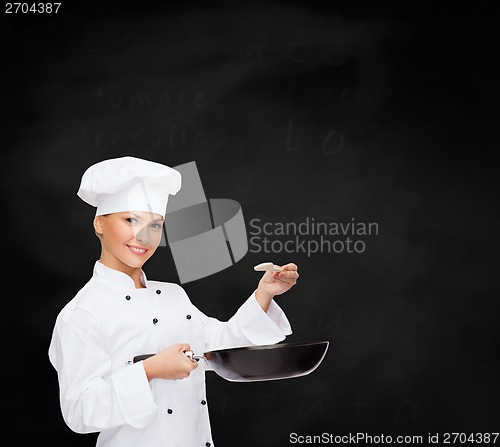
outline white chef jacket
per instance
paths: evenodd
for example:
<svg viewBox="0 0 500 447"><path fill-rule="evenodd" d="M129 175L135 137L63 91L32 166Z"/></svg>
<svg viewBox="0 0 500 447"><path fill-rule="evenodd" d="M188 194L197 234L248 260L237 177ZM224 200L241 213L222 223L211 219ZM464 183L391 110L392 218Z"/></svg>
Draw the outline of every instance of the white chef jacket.
<svg viewBox="0 0 500 447"><path fill-rule="evenodd" d="M175 283L148 281L143 273L142 281L146 288L136 289L133 280L126 274L107 267L97 260L91 279L61 311L57 317L49 349L49 358L58 374L61 410L66 424L74 431L80 433L100 432L97 443L98 447L171 447L213 447L205 387L205 372L207 365L202 360L188 378L177 380L154 379L148 382L142 362L130 363L135 355L155 353L173 344L188 343L196 354L234 347L278 343L291 333L291 327L284 313L273 300L267 313L262 310L253 293L229 321L223 322L205 315L192 304L183 288Z"/></svg>

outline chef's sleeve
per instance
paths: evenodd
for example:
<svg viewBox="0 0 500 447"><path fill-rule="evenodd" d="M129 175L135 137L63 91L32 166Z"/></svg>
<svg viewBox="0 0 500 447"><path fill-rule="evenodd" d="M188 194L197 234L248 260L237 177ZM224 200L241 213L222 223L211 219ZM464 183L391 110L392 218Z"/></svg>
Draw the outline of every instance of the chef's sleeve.
<svg viewBox="0 0 500 447"><path fill-rule="evenodd" d="M58 373L61 409L66 424L74 431L80 433L90 433L125 425L140 428L147 426L156 416L157 409L142 362L127 366L111 375L112 362L104 345L105 338L99 328L99 323L87 311L80 309L73 309L69 314L58 317L54 330L49 350L49 358Z"/></svg>
<svg viewBox="0 0 500 447"><path fill-rule="evenodd" d="M205 348L205 352L220 349L227 349L236 347L256 345L273 344L277 343L283 340L292 333L291 326L284 312L273 299L266 313L257 302L254 292L228 321L220 321L215 318L207 316L197 309L199 318L202 319Z"/></svg>

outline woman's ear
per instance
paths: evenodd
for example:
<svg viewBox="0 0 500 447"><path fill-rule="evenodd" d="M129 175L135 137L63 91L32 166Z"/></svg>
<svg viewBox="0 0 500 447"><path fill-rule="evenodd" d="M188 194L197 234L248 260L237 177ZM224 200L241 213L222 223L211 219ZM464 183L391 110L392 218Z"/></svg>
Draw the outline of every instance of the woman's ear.
<svg viewBox="0 0 500 447"><path fill-rule="evenodd" d="M93 223L95 232L97 236L101 236L103 232L103 230L104 216L100 215L95 217Z"/></svg>

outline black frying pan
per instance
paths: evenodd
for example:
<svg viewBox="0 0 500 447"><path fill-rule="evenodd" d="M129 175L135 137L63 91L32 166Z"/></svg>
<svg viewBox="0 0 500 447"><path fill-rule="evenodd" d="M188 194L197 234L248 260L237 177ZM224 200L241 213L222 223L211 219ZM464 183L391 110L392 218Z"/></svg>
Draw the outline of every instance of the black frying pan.
<svg viewBox="0 0 500 447"><path fill-rule="evenodd" d="M285 343L234 348L211 351L201 355L196 355L191 350L184 353L195 362L203 359L220 377L233 382L243 382L273 380L292 378L303 376L308 374L315 370L323 360L329 345L328 340L319 342L299 343ZM154 354L147 354L134 357L133 362L144 360Z"/></svg>

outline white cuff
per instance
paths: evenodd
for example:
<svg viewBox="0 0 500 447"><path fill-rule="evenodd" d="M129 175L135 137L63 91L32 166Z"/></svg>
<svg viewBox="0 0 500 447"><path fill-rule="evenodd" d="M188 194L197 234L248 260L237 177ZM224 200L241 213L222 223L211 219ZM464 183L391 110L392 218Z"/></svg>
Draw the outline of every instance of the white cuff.
<svg viewBox="0 0 500 447"><path fill-rule="evenodd" d="M254 345L274 344L284 340L286 336L292 333L290 324L283 310L272 300L266 314L257 301L254 292L239 309L237 313L240 328L245 337Z"/></svg>
<svg viewBox="0 0 500 447"><path fill-rule="evenodd" d="M158 407L154 401L149 383L143 365L142 361L126 367L111 376L114 392L124 419L131 426L135 428L142 428L148 425L156 416Z"/></svg>

